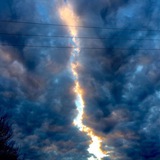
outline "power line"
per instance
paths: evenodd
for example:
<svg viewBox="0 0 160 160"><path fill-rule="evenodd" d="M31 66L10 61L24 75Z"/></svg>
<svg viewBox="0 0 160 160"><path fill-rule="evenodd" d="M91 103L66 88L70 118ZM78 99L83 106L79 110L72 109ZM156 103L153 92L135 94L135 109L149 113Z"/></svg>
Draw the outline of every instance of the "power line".
<svg viewBox="0 0 160 160"><path fill-rule="evenodd" d="M74 37L69 36L65 36L51 35L52 36L47 35L43 35L29 34L23 34L9 33L0 33L0 35L9 36L16 36L31 37L37 37L52 38L62 38L66 39L68 38L72 38ZM104 40L106 39L111 40L109 39L114 40L155 40L160 41L160 39L149 39L145 38L139 39L141 38L137 39L139 38L135 39L137 38L133 39L135 38L131 39L133 38L111 38L99 37L95 37L83 36L85 37L81 36L78 36L74 38L82 39L91 39Z"/></svg>
<svg viewBox="0 0 160 160"><path fill-rule="evenodd" d="M93 29L109 30L117 30L132 31L158 31L159 33L160 29L154 29L156 30L152 29L144 29L146 28L140 29L129 29L125 28L124 30L124 28L108 27L92 26L80 26L66 25L62 24L48 23L32 22L25 21L21 21L7 20L0 20L0 23L11 23L24 24L39 25L45 25L57 27L67 27L67 26L76 28L80 28Z"/></svg>
<svg viewBox="0 0 160 160"><path fill-rule="evenodd" d="M41 45L35 46L37 45L27 45L15 44L11 45L7 44L3 44L1 43L0 45L3 46L15 47L13 46L19 47L34 48L47 48L62 49L77 49L77 47L63 46L51 46L47 45L45 46ZM89 47L81 47L78 49L82 50L80 49L85 50L103 50L107 49L118 50L155 50L159 51L160 49L160 48L147 48L149 49L145 48L147 49L137 48L120 48L104 47L91 47L93 48Z"/></svg>

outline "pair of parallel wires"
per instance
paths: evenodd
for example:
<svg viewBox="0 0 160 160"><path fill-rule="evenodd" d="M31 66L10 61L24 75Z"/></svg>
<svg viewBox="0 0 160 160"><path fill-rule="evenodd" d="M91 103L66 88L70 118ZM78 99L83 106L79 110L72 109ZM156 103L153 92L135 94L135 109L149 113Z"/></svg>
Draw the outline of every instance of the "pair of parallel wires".
<svg viewBox="0 0 160 160"><path fill-rule="evenodd" d="M3 36L11 36L12 38L15 37L28 37L47 38L55 38L68 39L72 38L71 36L53 35L35 34L30 34L8 33L0 32L0 35ZM156 32L160 32L160 30L158 29L144 29L146 28L138 29L128 29L120 28L108 27L90 26L70 26L70 27L86 29L90 29L105 30L109 30L128 31L135 31ZM31 25L39 25L43 26L60 27L67 27L67 25L61 24L48 23L32 22L23 21L5 20L0 20L0 23L14 24L18 25L22 24ZM153 41L160 41L160 39L141 38L137 39L127 38L110 38L102 37L84 36L78 36L75 38L85 40L125 40L131 41L132 40L142 41L144 40ZM42 45L32 45L16 44L12 44L12 45L4 43L0 43L1 46L16 47L24 47L22 46L29 48L45 48L64 49L73 49L76 47L68 46L60 46ZM105 47L82 47L79 49L88 50L102 50L106 49L121 50L160 50L160 48L123 48Z"/></svg>

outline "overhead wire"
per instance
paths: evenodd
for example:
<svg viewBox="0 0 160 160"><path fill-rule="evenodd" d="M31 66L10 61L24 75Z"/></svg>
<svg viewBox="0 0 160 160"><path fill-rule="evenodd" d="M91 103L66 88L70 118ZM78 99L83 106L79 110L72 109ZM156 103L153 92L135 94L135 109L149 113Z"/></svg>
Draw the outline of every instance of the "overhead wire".
<svg viewBox="0 0 160 160"><path fill-rule="evenodd" d="M71 36L53 35L44 35L28 34L12 33L8 33L0 32L0 35L7 36L17 36L32 37L49 38L72 38ZM13 47L19 47L36 48L47 48L64 49L72 49L75 47L65 46L59 46L41 45L28 45L14 44L12 45L8 44L0 43L0 45ZM78 36L74 38L78 38L80 39L103 40L140 40L155 40L159 41L160 39L139 38L115 38L101 37L83 36ZM56 27L65 27L69 25L59 24L48 23L32 22L24 21L6 20L0 20L0 23L10 23L23 24L40 25L48 25ZM103 49L124 50L160 50L160 48L123 48L105 47L82 47L79 49L85 49L89 50L98 49L98 50ZM129 30L146 31L160 31L160 30L156 30L138 29L132 29L114 28L109 28L93 26L69 26L72 27L88 28L93 29L97 28L100 29L106 29L123 30Z"/></svg>
<svg viewBox="0 0 160 160"><path fill-rule="evenodd" d="M76 25L78 26L69 25L59 24L53 23L49 23L35 22L23 21L7 20L0 20L0 23L11 23L22 24L37 25L45 25L57 27L68 27L66 26L77 28L81 28L94 29L109 30L123 30L128 31L126 30L131 31L158 31L159 33L160 29L151 29L141 28L137 29L133 28L123 28L109 27L93 26L80 26Z"/></svg>
<svg viewBox="0 0 160 160"><path fill-rule="evenodd" d="M29 37L39 37L44 38L42 37L47 38L62 38L66 39L69 38L73 38L70 36L54 35L46 35L40 34L42 35L32 34L28 34L12 33L6 33L0 32L0 35L7 36L14 36ZM115 38L101 37L84 36L83 36L77 36L74 38L83 39L90 39L94 40L93 39L103 40L107 39L105 40L155 40L160 41L160 39L156 39L142 38L117 38L119 37Z"/></svg>
<svg viewBox="0 0 160 160"><path fill-rule="evenodd" d="M17 47L21 47L32 48L47 48L62 49L73 49L77 47L63 46L57 46L41 45L28 45L14 44L12 45L8 44L0 43L1 46ZM160 48L147 48L149 49L145 48L147 49L143 48L122 48L106 47L81 47L80 50L106 50L104 49L108 50L106 49L111 50L160 50Z"/></svg>

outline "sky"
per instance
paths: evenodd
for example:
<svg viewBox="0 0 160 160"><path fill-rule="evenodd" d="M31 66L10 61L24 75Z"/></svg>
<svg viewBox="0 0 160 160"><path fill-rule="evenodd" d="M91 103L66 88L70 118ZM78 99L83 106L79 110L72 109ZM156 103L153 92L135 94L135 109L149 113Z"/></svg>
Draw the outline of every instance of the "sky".
<svg viewBox="0 0 160 160"><path fill-rule="evenodd" d="M154 0L73 0L0 0L0 108L9 115L9 120L12 124L13 138L25 160L160 160L160 63L160 49L159 45L160 39L160 1ZM76 125L73 123L80 111L84 113ZM95 144L92 151L88 149L96 138ZM99 151L103 153L102 157L97 155ZM73 64L79 64L74 69ZM75 88L78 82L79 87Z"/></svg>

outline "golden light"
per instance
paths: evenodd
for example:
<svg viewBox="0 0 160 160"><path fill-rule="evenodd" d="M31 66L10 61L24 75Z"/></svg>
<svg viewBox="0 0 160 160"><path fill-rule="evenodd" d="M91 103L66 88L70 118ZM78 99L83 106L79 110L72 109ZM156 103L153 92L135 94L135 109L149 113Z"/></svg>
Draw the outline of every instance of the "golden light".
<svg viewBox="0 0 160 160"><path fill-rule="evenodd" d="M70 32L73 37L77 35L77 30L75 26L78 24L79 19L74 13L72 7L68 4L63 7L59 9L59 13L61 18L68 27L70 31Z"/></svg>
<svg viewBox="0 0 160 160"><path fill-rule="evenodd" d="M93 132L92 128L89 127L83 124L84 114L85 103L84 100L84 91L80 84L79 79L78 68L80 65L78 61L79 51L80 53L80 47L79 42L76 38L78 31L76 26L80 25L79 24L79 18L75 15L71 6L72 5L67 4L66 5L60 8L59 9L59 14L64 23L66 24L70 33L72 37L72 42L73 40L74 45L73 49L71 53L71 58L69 66L73 76L74 80L74 92L76 97L75 104L77 108L77 113L78 111L77 117L74 119L73 124L81 131L85 133L91 138L90 144L88 150L89 153L95 156L88 158L88 160L100 160L105 157L106 157L107 153L104 152L101 148L102 139Z"/></svg>

